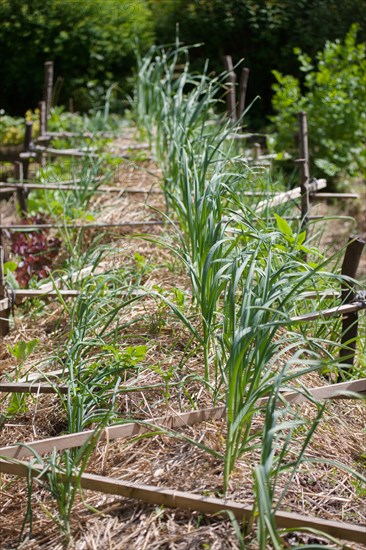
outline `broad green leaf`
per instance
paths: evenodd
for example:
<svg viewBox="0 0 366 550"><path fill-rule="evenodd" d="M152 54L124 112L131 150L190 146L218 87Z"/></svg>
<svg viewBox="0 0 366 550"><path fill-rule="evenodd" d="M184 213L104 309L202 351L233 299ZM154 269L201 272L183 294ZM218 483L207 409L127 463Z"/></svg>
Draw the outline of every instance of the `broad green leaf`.
<svg viewBox="0 0 366 550"><path fill-rule="evenodd" d="M274 216L276 220L277 225L279 229L284 235L289 235L287 236L293 237L293 232L291 228L285 219L284 219L277 214L275 212Z"/></svg>
<svg viewBox="0 0 366 550"><path fill-rule="evenodd" d="M13 272L17 269L18 265L16 262L12 261L9 261L4 263L4 274L6 275L9 273Z"/></svg>

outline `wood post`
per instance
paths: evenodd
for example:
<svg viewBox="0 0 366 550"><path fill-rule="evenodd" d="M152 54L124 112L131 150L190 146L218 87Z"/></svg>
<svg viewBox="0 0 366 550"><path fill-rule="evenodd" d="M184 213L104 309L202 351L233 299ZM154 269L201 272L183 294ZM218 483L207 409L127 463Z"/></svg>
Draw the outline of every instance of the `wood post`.
<svg viewBox="0 0 366 550"><path fill-rule="evenodd" d="M46 136L47 130L47 124L46 105L45 101L40 101L39 104L39 121L40 127L39 134L39 138L44 138L42 137ZM41 153L40 156L40 163L42 167L44 167L46 163L46 157L45 155Z"/></svg>
<svg viewBox="0 0 366 550"><path fill-rule="evenodd" d="M227 109L229 117L234 124L237 120L236 111L236 74L235 74L231 55L226 55L228 56L224 56L224 62L225 68L227 72L227 90L226 97Z"/></svg>
<svg viewBox="0 0 366 550"><path fill-rule="evenodd" d="M30 149L32 141L32 136L33 122L31 121L26 121L25 132L24 142L23 149L26 153L30 151ZM29 162L29 158L26 156L22 159L23 171L23 179L26 180L28 179Z"/></svg>
<svg viewBox="0 0 366 550"><path fill-rule="evenodd" d="M246 99L246 95L250 69L246 67L243 67L240 75L239 86L239 98L237 110L237 118L240 120L245 110Z"/></svg>
<svg viewBox="0 0 366 550"><path fill-rule="evenodd" d="M342 347L340 351L340 358L342 362L352 366L354 362L356 347L356 342L358 331L358 311L343 316L342 325L342 337L341 339ZM361 256L365 243L363 239L358 236L350 236L344 258L341 270L341 275L355 279ZM354 282L350 282L344 281L342 285L342 304L350 304L356 297Z"/></svg>
<svg viewBox="0 0 366 550"><path fill-rule="evenodd" d="M259 158L261 154L261 147L260 143L256 142L253 147L253 156L256 161L260 159Z"/></svg>
<svg viewBox="0 0 366 550"><path fill-rule="evenodd" d="M309 196L309 189L308 187L310 179L309 157L308 144L308 135L307 116L305 112L298 113L299 125L299 138L300 158L298 162L300 163L300 176L301 198L301 208L302 226L306 231L308 220L308 216L310 203Z"/></svg>
<svg viewBox="0 0 366 550"><path fill-rule="evenodd" d="M3 248L4 246L4 235L2 227L2 218L1 207L0 209L0 248Z"/></svg>
<svg viewBox="0 0 366 550"><path fill-rule="evenodd" d="M26 198L27 192L25 188L20 187L20 188L16 190L17 196L21 217L25 216L27 212L27 202ZM14 169L15 179L21 184L23 181L23 166L22 162L14 162Z"/></svg>
<svg viewBox="0 0 366 550"><path fill-rule="evenodd" d="M50 114L50 110L52 105L53 81L53 61L47 61L44 65L44 84L43 99L45 103L46 109L46 131L47 129L47 121Z"/></svg>
<svg viewBox="0 0 366 550"><path fill-rule="evenodd" d="M4 249L2 245L0 248L0 300L1 300L7 297L6 286L5 282L4 261ZM0 312L0 336L2 337L6 336L9 332L10 328L9 324L9 320L10 308L7 308Z"/></svg>
<svg viewBox="0 0 366 550"><path fill-rule="evenodd" d="M46 104L45 101L40 101L38 105L39 105L39 117L40 129L39 134L40 136L44 136L46 134L47 128Z"/></svg>

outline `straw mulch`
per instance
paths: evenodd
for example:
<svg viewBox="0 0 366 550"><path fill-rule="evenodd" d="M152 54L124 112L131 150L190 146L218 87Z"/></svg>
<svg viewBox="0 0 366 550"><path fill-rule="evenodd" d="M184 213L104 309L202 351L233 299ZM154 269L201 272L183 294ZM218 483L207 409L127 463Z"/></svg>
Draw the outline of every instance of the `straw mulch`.
<svg viewBox="0 0 366 550"><path fill-rule="evenodd" d="M116 497L86 491L77 495L71 517L72 539L67 548L78 550L130 549L137 550L183 550L192 549L231 550L240 547L231 521L178 509L173 510ZM181 438L160 435L154 437L132 440L121 439L98 445L90 459L87 471L96 474L210 496L222 497L223 462ZM330 465L309 463L302 465L290 487L280 509L318 517L366 525L365 489L355 482L350 474ZM162 384L162 378L153 366L158 365L165 372L183 362L181 376L203 374L203 361L200 349L187 358L189 335L167 310L157 311L156 301L147 299L134 305L132 315L143 319L124 333L123 345L147 344L146 366L139 374L139 385ZM340 400L329 403L307 453L311 457L331 458L365 473L365 408L360 402ZM0 345L0 374L7 375L14 373L15 364L6 347L22 340L40 339L39 347L23 368L23 372L36 372L40 364L44 364L54 348L67 337L67 322L60 306L52 302L40 310L18 309L11 333ZM106 261L109 268L133 263L136 251L154 266L146 275L144 285L149 287L189 289L189 282L170 251L142 238L125 238L131 230L113 230L104 234L104 242L111 242L111 251ZM185 383L185 393L176 387L166 396L163 388L121 395L118 404L120 417L146 419L191 409L193 403L199 408L212 407L212 399L200 383L193 379ZM27 396L27 411L0 425L0 446L63 434L66 416L56 395ZM34 481L32 499L32 534L22 547L29 549L56 550L65 548L65 539L55 520L59 516L56 503L43 485ZM95 196L93 207L102 221L162 219L156 210L165 211L163 196L158 194L123 194L119 196ZM8 550L17 546L27 508L27 485L25 480L3 475L1 481L0 506L0 533L1 549ZM258 461L260 452L254 451L238 461L226 497L248 505L253 503L253 467ZM220 452L224 452L226 429L223 419L180 429L179 433ZM115 184L146 189L156 185L158 171L151 161L143 161L138 169L119 171ZM287 536L285 543L289 548L298 544L320 543L329 548L329 543L318 535L295 533ZM306 383L310 388L324 384L324 379L315 373L308 376ZM317 412L311 404L298 406L302 414L311 420ZM292 446L294 456L299 452L304 436L300 431ZM246 549L256 549L255 532L246 537ZM260 432L263 419L259 414L255 420L255 427ZM148 231L157 235L169 231L158 227ZM287 481L285 476L278 481L277 494ZM5 410L9 401L1 398L0 406ZM348 548L357 549L363 545L348 544ZM23 534L27 533L29 520Z"/></svg>

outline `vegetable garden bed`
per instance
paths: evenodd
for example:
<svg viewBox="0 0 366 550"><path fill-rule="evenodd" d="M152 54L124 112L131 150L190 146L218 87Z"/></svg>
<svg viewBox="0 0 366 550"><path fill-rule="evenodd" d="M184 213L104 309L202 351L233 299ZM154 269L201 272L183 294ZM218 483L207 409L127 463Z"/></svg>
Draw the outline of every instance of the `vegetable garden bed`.
<svg viewBox="0 0 366 550"><path fill-rule="evenodd" d="M26 301L10 315L10 332L1 342L0 385L2 410L0 439L1 515L0 535L4 549L16 547L21 539L26 548L212 548L361 547L365 537L364 440L364 408L361 400L366 391L362 338L357 336L357 351L341 336L340 293L345 291L348 302L356 281L341 277L334 258L329 272L327 259L316 248L311 226L305 235L298 221L286 222L285 215L296 216L295 194L286 193L263 169L244 165L236 143L227 144L228 126L218 118L206 131L206 123L216 100L206 77L191 80L192 92L183 95L185 73L173 80L175 56L171 53L171 66L154 58L140 62L137 121L147 130L156 164L132 137L127 140L132 156L113 180L113 187L140 189L143 193L95 193L109 182L90 176L78 179L84 190L35 189L28 197L28 208L49 207L51 235L61 239L57 268L52 270L46 287L54 292L46 303L41 295ZM110 159L102 150L85 161L110 175ZM163 74L169 84L151 96ZM5 222L14 229L22 220L14 215ZM347 307L364 308L364 299L360 296ZM57 185L51 169L46 184ZM158 178L164 193L145 193L157 188ZM304 324L304 316L317 312L315 318ZM118 142L114 142L112 155L118 155ZM137 234L135 223L146 225Z"/></svg>

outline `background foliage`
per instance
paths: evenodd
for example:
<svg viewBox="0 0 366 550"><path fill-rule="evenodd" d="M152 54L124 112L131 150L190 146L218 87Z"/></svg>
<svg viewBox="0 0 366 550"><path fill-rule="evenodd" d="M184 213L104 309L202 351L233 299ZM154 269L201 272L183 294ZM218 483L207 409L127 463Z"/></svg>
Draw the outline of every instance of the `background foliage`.
<svg viewBox="0 0 366 550"><path fill-rule="evenodd" d="M298 78L273 71L277 82L273 86L273 104L275 115L271 118L275 126L277 151L291 151L295 143L297 113L303 109L308 113L309 145L312 158L316 167L328 176L334 176L341 170L352 176L362 172L365 165L366 157L365 143L366 115L364 108L366 97L366 73L365 44L357 44L357 26L353 24L344 41L327 42L323 51L318 53L315 62L298 48L296 50L301 70L305 76L303 94Z"/></svg>
<svg viewBox="0 0 366 550"><path fill-rule="evenodd" d="M91 97L115 81L125 85L126 80L135 64L135 35L139 36L142 47L147 47L153 42L153 24L150 11L145 0L0 0L0 49L1 53L0 76L1 88L0 107L11 114L23 114L29 108L34 108L41 97L43 85L43 63L48 60L53 60L55 64L55 77L63 79L59 91L59 101L65 101L73 95L75 108L89 108Z"/></svg>
<svg viewBox="0 0 366 550"><path fill-rule="evenodd" d="M211 67L217 71L222 71L222 55L231 54L235 63L245 57L245 65L251 69L248 91L248 102L259 94L261 98L249 114L249 122L260 128L263 123L263 119L271 109L271 84L274 80L272 73L272 69L302 77L293 48L298 47L312 57L324 47L326 41L344 37L353 23L360 22L359 40L365 41L366 35L366 24L363 1L357 0L345 0L341 2L337 0L148 0L155 17L156 36L160 43L173 42L176 30L176 22L179 22L179 32L181 40L188 44L205 42L201 48L192 50L191 57L197 68L202 66L202 58L209 58Z"/></svg>
<svg viewBox="0 0 366 550"><path fill-rule="evenodd" d="M75 110L86 111L103 103L106 91L115 81L120 85L115 96L119 110L131 89L135 72L136 35L143 54L153 43L166 44L175 42L178 22L180 39L183 44L203 44L191 50L191 69L201 72L205 58L210 58L210 76L223 70L222 55L231 54L235 64L242 58L251 71L247 99L248 105L255 97L260 96L245 118L246 125L251 129L263 130L271 116L278 134L276 150L291 150L297 125L294 114L300 109L308 110L312 153L318 167L329 176L337 174L340 169L353 175L361 170L365 152L362 142L365 124L362 108L365 65L362 46L356 44L356 29L342 42L353 23L359 21L357 36L359 42L366 42L366 22L362 0L213 0L0 0L0 49L2 56L0 67L0 137L4 143L21 141L20 125L7 115L23 115L29 109L35 109L42 95L44 61L52 59L55 64L55 99L57 104L66 104L72 96Z"/></svg>

